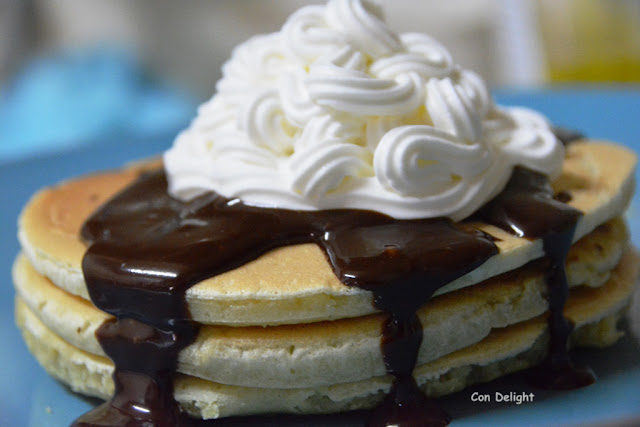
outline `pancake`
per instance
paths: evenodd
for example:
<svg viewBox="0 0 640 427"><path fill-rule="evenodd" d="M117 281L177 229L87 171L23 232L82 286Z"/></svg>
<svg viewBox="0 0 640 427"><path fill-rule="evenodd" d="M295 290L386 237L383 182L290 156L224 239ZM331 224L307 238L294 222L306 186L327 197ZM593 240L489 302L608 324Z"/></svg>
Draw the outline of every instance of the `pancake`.
<svg viewBox="0 0 640 427"><path fill-rule="evenodd" d="M189 414L205 419L257 413L287 412L300 413L324 413L371 407L380 402L391 383L391 376L378 376L357 382L340 383L322 387L287 389L231 386L204 380L192 375L178 375L175 380L175 398ZM414 375L420 387L432 396L439 396L457 391L475 383L489 381L499 376L529 367L543 360L548 340L547 325L543 315L502 328L495 329L479 342L417 367ZM113 365L109 359L92 354L69 343L45 325L41 320L43 307L34 312L18 295L16 302L16 320L29 348L43 366L51 375L68 384L74 391L106 399L113 391L112 373ZM638 259L634 251L627 251L611 273L608 282L597 288L582 286L572 290L564 312L576 325L570 343L582 346L607 346L615 342L621 335L616 326L628 303L635 286Z"/></svg>
<svg viewBox="0 0 640 427"><path fill-rule="evenodd" d="M362 316L374 313L371 293L356 287L347 286L339 281L321 250L313 243L278 248L238 268L203 281L187 290L186 297L189 311L195 321L206 324L259 325L294 324ZM55 285L88 300L88 294L82 274L81 262L86 248L79 236L79 229L90 213L138 176L139 168L134 168L91 176L46 189L35 196L24 209L19 222L19 238L24 252L36 269L52 280ZM577 225L574 242L605 222L621 214L629 202L634 186L635 155L626 148L605 143L572 143L568 148L562 174L553 184L555 192L571 194L569 205L584 213ZM478 283L489 278L514 269L543 256L542 241L519 238L494 226L475 222L470 225L486 232L495 238L499 253L474 270L437 291L438 295Z"/></svg>
<svg viewBox="0 0 640 427"><path fill-rule="evenodd" d="M241 266L198 283L185 292L191 318L202 325L194 342L180 352L173 396L187 413L202 419L277 412L322 413L374 407L384 398L392 383L380 351L380 332L387 317L374 307L372 293L340 283L322 250L312 243L276 248ZM98 207L157 163L151 162L83 177L40 191L25 207L19 221L19 238L23 249L12 270L16 292L16 321L30 350L49 373L78 392L106 399L113 393L113 365L96 339L96 331L113 317L95 307L89 299L81 262L87 248L80 236L80 227ZM440 289L417 313L423 336L413 377L428 396L441 396L542 362L549 347L548 317L549 298L545 275L549 265L541 239L521 238L476 219L463 224L491 234L500 252L478 267ZM552 183L555 194L571 195L568 204L582 212L565 265L570 293L563 313L575 326L568 344L599 347L613 344L621 335L616 324L625 311L636 284L638 258L629 245L628 231L621 216L632 194L635 157L628 149L606 143L592 141L569 144L561 176Z"/></svg>
<svg viewBox="0 0 640 427"><path fill-rule="evenodd" d="M326 322L270 327L232 327L220 325L202 326L195 342L181 352L179 371L224 384L274 388L292 388L322 386L340 382L357 381L385 374L385 368L379 348L379 335L384 319L382 314ZM467 288L435 297L418 312L423 329L424 338L417 363L424 364L482 340L493 330L534 318L547 311L546 288L540 263L534 263L516 271L504 274ZM74 346L94 355L107 357L95 338L95 330L111 316L97 309L89 302L57 287L49 280L36 272L26 258L22 256L17 259L14 269L14 283L21 300L55 333ZM628 234L622 219L618 218L604 224L573 245L568 257L567 267L569 287L599 287L608 280L612 269L619 263L628 243Z"/></svg>

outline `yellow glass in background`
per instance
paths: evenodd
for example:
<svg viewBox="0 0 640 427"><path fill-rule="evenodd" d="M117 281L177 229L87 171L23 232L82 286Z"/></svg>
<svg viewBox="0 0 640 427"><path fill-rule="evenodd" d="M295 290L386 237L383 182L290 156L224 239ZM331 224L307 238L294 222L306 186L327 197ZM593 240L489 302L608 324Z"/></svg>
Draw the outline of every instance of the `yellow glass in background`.
<svg viewBox="0 0 640 427"><path fill-rule="evenodd" d="M539 17L543 49L547 64L546 69L548 82L640 82L640 0L539 0Z"/></svg>

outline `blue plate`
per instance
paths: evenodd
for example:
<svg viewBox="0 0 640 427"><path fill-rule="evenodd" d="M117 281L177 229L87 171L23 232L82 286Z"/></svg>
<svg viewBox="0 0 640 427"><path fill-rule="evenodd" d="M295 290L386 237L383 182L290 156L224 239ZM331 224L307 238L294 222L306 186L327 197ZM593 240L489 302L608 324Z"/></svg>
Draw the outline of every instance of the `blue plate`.
<svg viewBox="0 0 640 427"><path fill-rule="evenodd" d="M66 426L96 403L72 393L45 373L27 350L13 321L13 291L10 271L12 262L19 249L16 237L16 220L21 208L38 188L87 172L118 167L131 160L158 153L170 146L173 135L159 135L145 140L97 141L76 150L0 165L0 191L3 201L0 211L0 274L3 279L0 289L0 334L0 426ZM640 304L637 297L626 326L629 333L613 347L605 350L582 350L575 352L576 359L593 367L600 380L588 388L566 392L546 392L530 389L518 373L487 385L477 386L440 400L441 404L455 417L452 426L583 425L593 423L618 423L640 424ZM500 91L495 94L499 103L534 107L545 114L556 124L581 130L590 137L614 140L640 151L640 90L636 88L597 90L568 88L542 91ZM522 404L495 402L495 391L503 393L535 393L534 401ZM635 196L629 214L634 243L640 247L640 213L638 209L640 198ZM473 392L491 395L492 403L473 402L471 398Z"/></svg>

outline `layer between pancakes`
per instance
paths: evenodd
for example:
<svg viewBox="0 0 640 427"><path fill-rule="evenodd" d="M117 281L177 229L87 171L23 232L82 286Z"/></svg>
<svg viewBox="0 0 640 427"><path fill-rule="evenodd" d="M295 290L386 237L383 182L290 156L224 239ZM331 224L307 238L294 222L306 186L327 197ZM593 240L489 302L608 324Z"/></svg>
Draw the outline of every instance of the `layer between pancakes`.
<svg viewBox="0 0 640 427"><path fill-rule="evenodd" d="M241 267L199 283L188 290L186 297L193 319L201 323L235 325L257 325L296 324L362 316L374 313L371 293L360 289L346 286L339 282L320 249L312 243L276 249ZM34 197L24 210L19 223L19 236L24 252L35 268L61 288L88 300L88 296L81 270L81 260L86 248L79 238L79 229L86 218L102 203L133 180L139 172L138 167L80 178L43 191ZM577 225L576 240L608 220L621 214L627 205L633 190L633 170L635 166L635 155L627 149L610 144L590 142L569 145L562 175L554 184L554 190L570 192L572 199L570 204L586 214ZM491 258L480 267L438 291L444 293L481 282L486 279L517 268L543 255L541 241L521 239L486 224L473 224L498 239L500 254Z"/></svg>
<svg viewBox="0 0 640 427"><path fill-rule="evenodd" d="M175 396L185 409L195 416L209 418L242 414L277 412L312 413L330 412L371 407L381 399L389 388L391 380L388 376L377 376L354 382L339 382L325 386L291 389L230 386L209 381L189 375L180 375L176 378ZM543 315L503 328L494 329L490 334L479 342L417 367L414 373L417 381L429 395L437 396L457 391L473 383L488 381L504 374L525 368L540 361L544 356L547 346L546 322ZM70 344L61 338L41 321L37 311L33 312L18 295L16 302L16 319L29 348L49 373L70 385L72 389L90 395L106 398L114 391L111 376L113 366L107 358L94 355ZM637 256L629 249L612 272L607 283L598 288L580 287L571 290L564 314L577 325L571 340L573 345L603 346L612 344L620 335L615 326L633 292L637 274Z"/></svg>
<svg viewBox="0 0 640 427"><path fill-rule="evenodd" d="M236 327L209 325L203 326L196 341L179 355L179 371L220 383L249 387L292 388L325 386L340 382L351 382L384 375L385 369L379 347L379 339L383 315L370 315L363 317L304 324L267 327ZM424 331L424 339L419 353L418 364L425 364L480 341L494 329L501 328L539 316L547 310L546 289L543 279L544 261L537 261L517 270L490 279L480 284L436 297L418 312ZM95 337L95 328L111 317L95 308L92 304L57 287L49 280L35 271L27 259L21 255L14 266L14 281L19 297L48 328L74 346L92 354L105 356ZM622 219L617 218L601 226L573 245L567 260L568 279L571 287L597 287L608 281L612 269L618 264L627 246L628 234ZM608 305L606 298L595 303Z"/></svg>

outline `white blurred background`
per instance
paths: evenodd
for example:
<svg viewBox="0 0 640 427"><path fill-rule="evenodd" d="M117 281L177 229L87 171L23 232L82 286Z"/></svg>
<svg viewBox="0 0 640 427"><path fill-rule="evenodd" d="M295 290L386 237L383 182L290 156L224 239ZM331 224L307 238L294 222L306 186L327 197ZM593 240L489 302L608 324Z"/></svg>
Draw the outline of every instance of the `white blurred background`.
<svg viewBox="0 0 640 427"><path fill-rule="evenodd" d="M177 131L185 127L193 116L197 105L211 96L223 62L228 58L233 47L255 34L278 31L289 15L303 5L320 1L280 0L0 0L0 161L47 149L71 147L97 140L151 138L171 140ZM623 90L639 91L640 77L640 0L377 0L383 3L389 25L397 32L417 31L430 34L449 48L456 62L480 73L493 88L533 88L559 84L624 84Z"/></svg>
<svg viewBox="0 0 640 427"><path fill-rule="evenodd" d="M397 32L420 31L434 36L450 48L457 62L480 73L493 86L518 85L535 85L553 81L594 80L627 81L640 79L640 1L632 0L386 0L387 21ZM232 47L253 34L276 31L292 11L314 1L292 0L191 0L177 2L168 0L0 0L0 77L6 79L29 57L44 51L102 45L119 45L132 49L148 67L204 98L210 94L222 63L228 56Z"/></svg>

